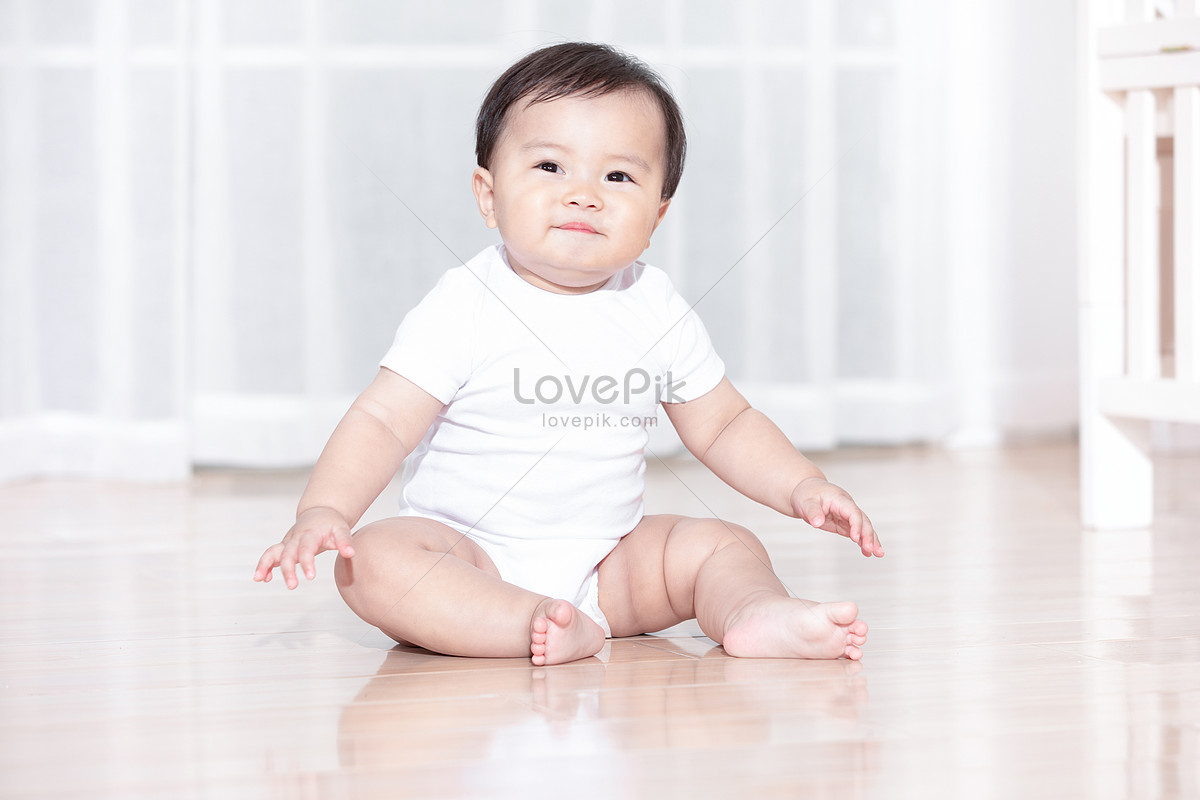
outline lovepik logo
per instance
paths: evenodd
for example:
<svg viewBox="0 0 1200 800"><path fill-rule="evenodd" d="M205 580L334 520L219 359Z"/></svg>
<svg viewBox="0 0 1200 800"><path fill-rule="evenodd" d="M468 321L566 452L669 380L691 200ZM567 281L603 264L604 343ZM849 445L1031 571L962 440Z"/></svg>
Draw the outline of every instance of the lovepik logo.
<svg viewBox="0 0 1200 800"><path fill-rule="evenodd" d="M532 404L539 402L546 404L558 403L566 398L578 405L586 399L605 405L617 402L628 404L636 396L653 390L655 402L684 402L676 393L686 385L686 381L672 383L670 371L664 376L651 376L645 369L637 368L628 371L620 378L605 374L596 376L542 375L532 382L532 387L523 386L519 366L514 371L513 386L515 399L521 404Z"/></svg>

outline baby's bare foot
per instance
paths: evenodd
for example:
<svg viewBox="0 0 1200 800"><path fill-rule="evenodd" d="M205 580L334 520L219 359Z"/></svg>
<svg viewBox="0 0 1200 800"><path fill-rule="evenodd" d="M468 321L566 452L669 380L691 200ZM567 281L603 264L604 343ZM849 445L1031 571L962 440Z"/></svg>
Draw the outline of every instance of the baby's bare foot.
<svg viewBox="0 0 1200 800"><path fill-rule="evenodd" d="M538 666L563 663L588 657L596 654L602 649L605 639L604 631L591 619L566 601L547 598L535 610L531 623L531 643L530 648L533 664Z"/></svg>
<svg viewBox="0 0 1200 800"><path fill-rule="evenodd" d="M753 601L740 611L727 629L722 644L728 654L741 657L832 659L844 657L853 660L861 659L868 628L867 623L857 618L858 608L853 602L817 604L789 597L767 596Z"/></svg>

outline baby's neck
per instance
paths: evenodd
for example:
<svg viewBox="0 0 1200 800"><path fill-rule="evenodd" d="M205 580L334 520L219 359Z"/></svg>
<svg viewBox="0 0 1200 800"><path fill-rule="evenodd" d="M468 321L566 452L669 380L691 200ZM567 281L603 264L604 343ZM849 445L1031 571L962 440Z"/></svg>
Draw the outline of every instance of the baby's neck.
<svg viewBox="0 0 1200 800"><path fill-rule="evenodd" d="M597 283L584 286L574 286L555 283L517 263L510 259L505 249L501 248L502 259L512 272L527 283L537 288L554 294L567 295L580 295L592 293L602 288L611 280L611 276Z"/></svg>

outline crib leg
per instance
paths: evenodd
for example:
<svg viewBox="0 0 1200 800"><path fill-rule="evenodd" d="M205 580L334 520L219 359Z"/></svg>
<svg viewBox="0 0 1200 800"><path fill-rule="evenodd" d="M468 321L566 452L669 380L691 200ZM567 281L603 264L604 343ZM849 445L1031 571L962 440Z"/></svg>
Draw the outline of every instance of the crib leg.
<svg viewBox="0 0 1200 800"><path fill-rule="evenodd" d="M1153 469L1150 454L1149 422L1111 418L1100 411L1096 379L1085 374L1081 383L1080 457L1081 461L1081 512L1083 524L1088 528L1103 529L1143 528L1150 525L1153 515ZM1098 317L1104 317L1104 309L1084 308L1081 312L1081 342L1083 372L1096 372L1097 359L1121 350L1120 327L1098 323Z"/></svg>
<svg viewBox="0 0 1200 800"><path fill-rule="evenodd" d="M1081 455L1082 463L1081 477L1082 519L1086 527L1096 529L1115 529L1144 528L1151 524L1153 516L1153 475L1152 464L1148 454L1149 424L1142 421L1117 421L1098 414L1082 423Z"/></svg>

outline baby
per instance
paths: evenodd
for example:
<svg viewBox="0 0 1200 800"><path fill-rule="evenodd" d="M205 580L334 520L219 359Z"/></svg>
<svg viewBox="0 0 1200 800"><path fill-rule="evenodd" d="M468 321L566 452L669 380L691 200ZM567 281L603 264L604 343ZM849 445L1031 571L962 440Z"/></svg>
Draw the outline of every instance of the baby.
<svg viewBox="0 0 1200 800"><path fill-rule="evenodd" d="M845 490L834 485L733 387L698 318L660 270L637 261L666 214L682 172L686 142L679 108L661 79L640 62L605 45L568 43L537 50L511 67L492 85L479 113L473 190L485 225L498 229L502 243L447 271L433 290L405 317L377 375L340 422L314 468L291 530L259 559L254 580L269 581L278 566L289 588L297 587L297 566L312 580L316 554L336 548L335 579L342 596L356 614L397 641L460 657L529 657L539 666L596 655L606 639L657 631L692 618L732 656L860 659L868 628L851 602L818 604L790 597L757 537L743 527L720 520L643 514L644 450L660 402L689 452L740 493L789 516L851 539L867 557L885 555L871 523ZM400 515L350 531L406 459Z"/></svg>

